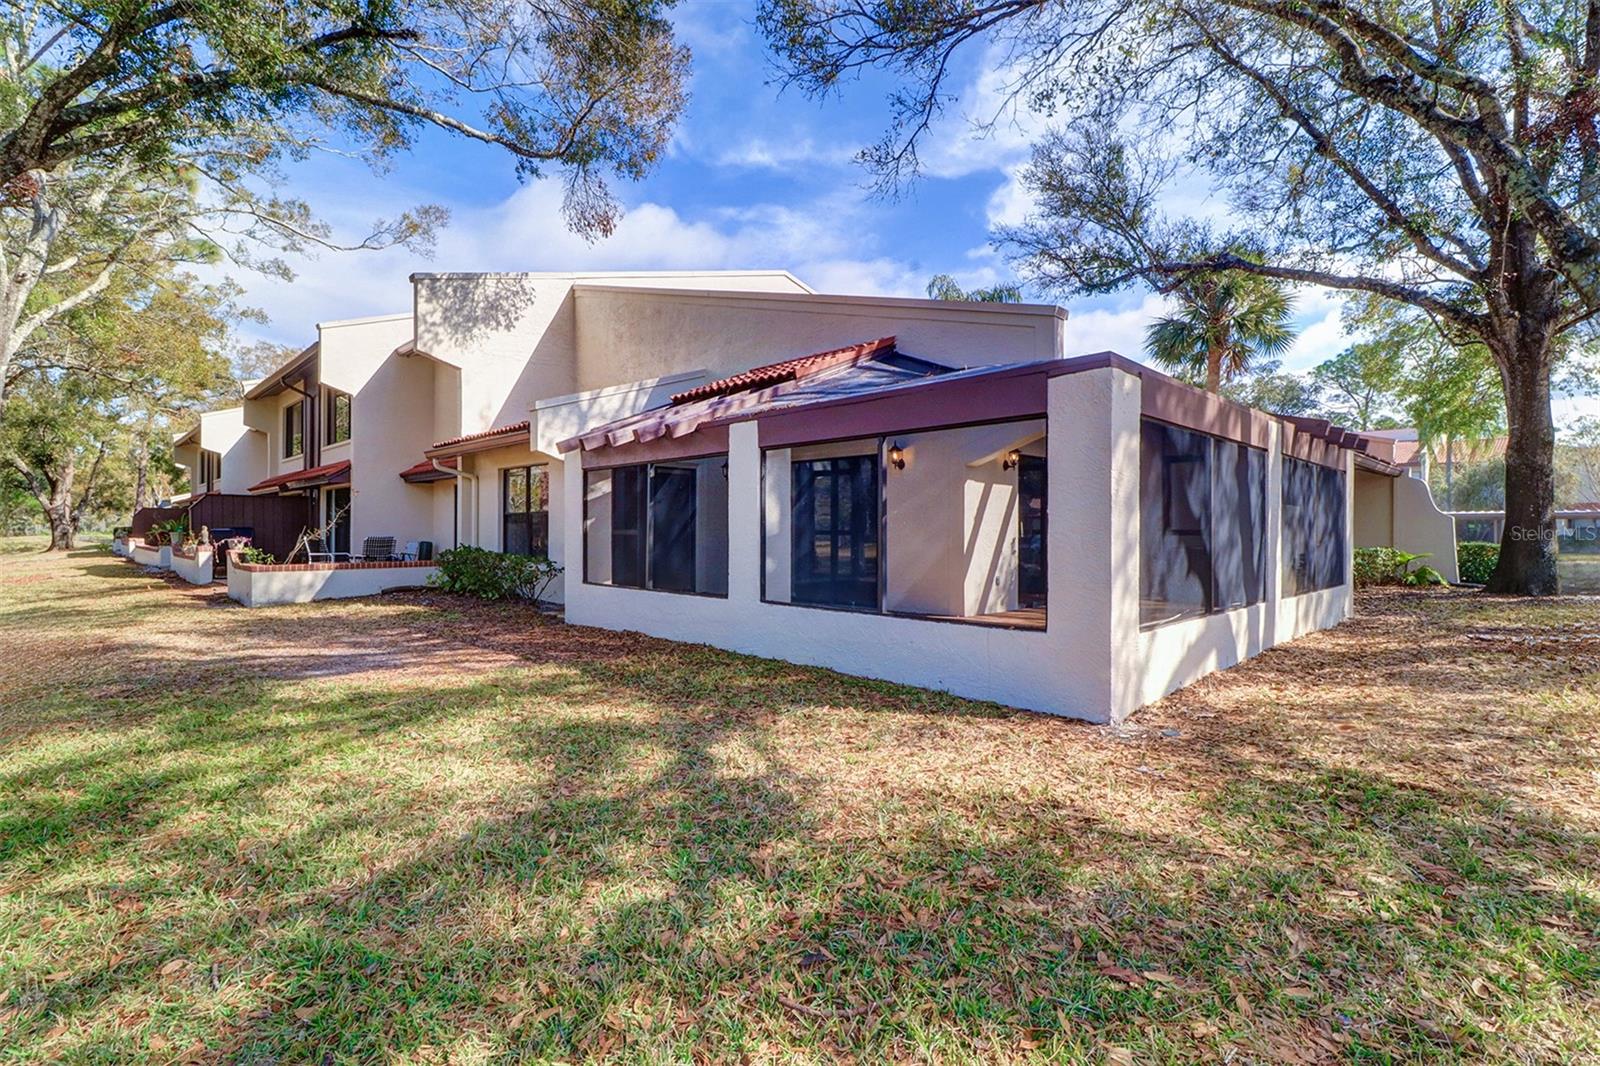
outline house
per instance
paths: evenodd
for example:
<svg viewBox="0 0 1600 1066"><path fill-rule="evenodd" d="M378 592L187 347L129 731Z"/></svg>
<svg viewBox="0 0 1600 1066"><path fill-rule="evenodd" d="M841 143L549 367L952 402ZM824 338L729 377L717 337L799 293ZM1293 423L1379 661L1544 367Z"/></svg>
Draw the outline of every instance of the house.
<svg viewBox="0 0 1600 1066"><path fill-rule="evenodd" d="M1349 557L1357 475L1400 481L1401 467L1369 454L1371 443L1321 421L1277 418L1209 395L1111 353L1068 358L1067 314L1059 307L818 294L783 271L682 273L414 274L411 312L321 325L315 341L248 391L240 418L262 448L250 494L303 500L307 527L328 526L325 549L341 560L370 536L419 543L423 559L396 564L325 562L229 567L230 594L250 605L365 593L424 579L427 550L466 544L551 557L566 571L554 593L573 622L641 631L1109 722L1198 677L1345 617L1350 609Z"/></svg>
<svg viewBox="0 0 1600 1066"><path fill-rule="evenodd" d="M248 485L264 475L266 468L266 442L260 434L252 432L245 424L243 406L202 413L194 427L174 439L173 462L188 473L189 498L210 492L243 493Z"/></svg>

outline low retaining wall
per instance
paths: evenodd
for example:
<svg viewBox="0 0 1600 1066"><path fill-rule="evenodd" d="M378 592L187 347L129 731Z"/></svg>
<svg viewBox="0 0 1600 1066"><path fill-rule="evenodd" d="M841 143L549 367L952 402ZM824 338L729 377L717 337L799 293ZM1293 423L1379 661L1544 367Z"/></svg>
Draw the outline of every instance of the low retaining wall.
<svg viewBox="0 0 1600 1066"><path fill-rule="evenodd" d="M247 607L310 602L315 600L369 596L391 589L423 586L439 566L431 561L276 564L251 564L242 562L235 553L229 553L227 569L228 596Z"/></svg>
<svg viewBox="0 0 1600 1066"><path fill-rule="evenodd" d="M214 582L214 546L204 545L186 549L174 549L171 555L171 567L176 574L193 585L208 585Z"/></svg>
<svg viewBox="0 0 1600 1066"><path fill-rule="evenodd" d="M172 569L172 550L170 545L152 546L139 541L131 542L130 558L138 565L166 569Z"/></svg>

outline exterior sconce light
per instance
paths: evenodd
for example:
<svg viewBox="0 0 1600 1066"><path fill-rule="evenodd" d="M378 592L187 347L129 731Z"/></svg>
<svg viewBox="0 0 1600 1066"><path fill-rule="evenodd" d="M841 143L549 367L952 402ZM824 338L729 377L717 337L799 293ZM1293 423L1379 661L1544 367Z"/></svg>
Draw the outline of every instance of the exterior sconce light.
<svg viewBox="0 0 1600 1066"><path fill-rule="evenodd" d="M1007 452L1002 461L1002 470L1010 470L1016 468L1020 462L1020 450L1014 449Z"/></svg>
<svg viewBox="0 0 1600 1066"><path fill-rule="evenodd" d="M899 443L895 443L888 449L888 463L899 471L905 469L905 453L903 448Z"/></svg>
<svg viewBox="0 0 1600 1066"><path fill-rule="evenodd" d="M726 481L729 475L729 463L725 459L720 465L721 474Z"/></svg>

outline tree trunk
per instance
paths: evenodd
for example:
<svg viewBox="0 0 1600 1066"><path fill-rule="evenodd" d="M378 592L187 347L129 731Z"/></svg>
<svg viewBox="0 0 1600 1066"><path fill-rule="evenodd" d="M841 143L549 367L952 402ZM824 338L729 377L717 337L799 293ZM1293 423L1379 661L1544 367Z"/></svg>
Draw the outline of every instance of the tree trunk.
<svg viewBox="0 0 1600 1066"><path fill-rule="evenodd" d="M134 450L135 477L133 510L135 514L146 507L149 484L149 439L146 434L141 433Z"/></svg>
<svg viewBox="0 0 1600 1066"><path fill-rule="evenodd" d="M1446 435L1445 468L1445 488L1446 510L1454 510L1453 487L1453 478L1454 456L1453 449L1454 435L1451 433Z"/></svg>
<svg viewBox="0 0 1600 1066"><path fill-rule="evenodd" d="M74 516L72 491L75 474L75 461L68 457L59 475L50 483L48 494L41 496L39 501L44 512L50 531L50 543L47 551L67 551L75 548L76 522Z"/></svg>
<svg viewBox="0 0 1600 1066"><path fill-rule="evenodd" d="M1220 393L1223 353L1219 346L1213 344L1208 346L1207 359L1205 390L1213 394Z"/></svg>
<svg viewBox="0 0 1600 1066"><path fill-rule="evenodd" d="M1505 522L1499 560L1485 587L1491 592L1530 595L1552 595L1558 591L1555 536L1554 433L1550 399L1548 350L1544 350L1501 361L1508 421Z"/></svg>

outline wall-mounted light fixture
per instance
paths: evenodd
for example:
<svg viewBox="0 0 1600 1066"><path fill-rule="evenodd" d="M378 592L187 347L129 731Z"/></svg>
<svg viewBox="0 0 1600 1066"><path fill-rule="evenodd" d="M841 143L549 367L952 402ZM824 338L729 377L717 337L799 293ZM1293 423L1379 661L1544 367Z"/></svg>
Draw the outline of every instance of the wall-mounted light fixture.
<svg viewBox="0 0 1600 1066"><path fill-rule="evenodd" d="M721 474L726 481L729 475L729 464L727 460L724 460L720 465Z"/></svg>
<svg viewBox="0 0 1600 1066"><path fill-rule="evenodd" d="M887 456L889 464L899 471L905 469L905 454L903 446L896 441L888 450Z"/></svg>
<svg viewBox="0 0 1600 1066"><path fill-rule="evenodd" d="M1020 451L1016 449L1011 449L1004 457L1002 461L1002 470L1010 470L1015 468L1019 465L1021 456Z"/></svg>

